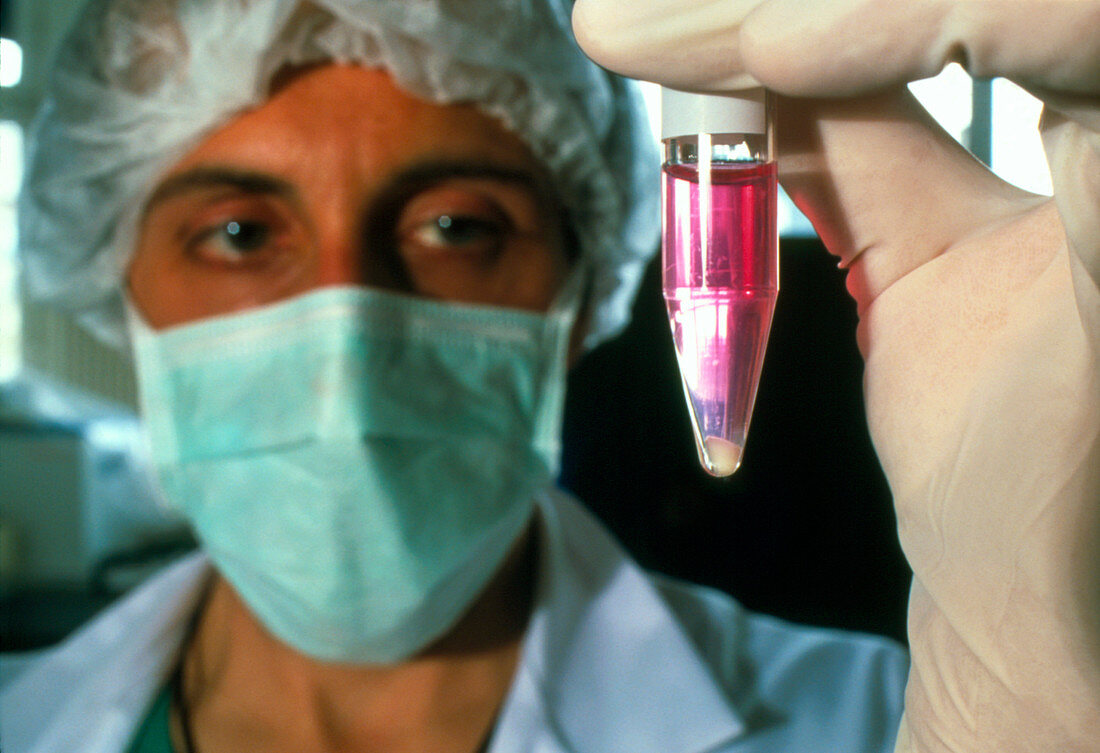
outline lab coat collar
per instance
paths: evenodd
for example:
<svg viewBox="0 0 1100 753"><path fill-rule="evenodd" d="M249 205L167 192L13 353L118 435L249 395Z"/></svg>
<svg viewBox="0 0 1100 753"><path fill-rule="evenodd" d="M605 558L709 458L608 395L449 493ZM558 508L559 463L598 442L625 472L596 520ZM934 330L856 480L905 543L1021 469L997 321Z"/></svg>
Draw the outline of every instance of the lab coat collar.
<svg viewBox="0 0 1100 753"><path fill-rule="evenodd" d="M699 753L716 749L745 733L746 723L652 581L584 509L562 492L550 490L539 504L542 531L538 590L517 676L502 712L489 753L520 750L560 753ZM542 739L530 739L531 730L542 730Z"/></svg>
<svg viewBox="0 0 1100 753"><path fill-rule="evenodd" d="M125 749L136 725L173 668L177 654L212 570L204 554L191 554L150 580L44 656L13 681L0 696L0 713L4 726L2 737L5 750L45 753L67 753L78 750L90 753L112 753Z"/></svg>
<svg viewBox="0 0 1100 753"><path fill-rule="evenodd" d="M579 504L561 492L549 491L539 501L541 555L536 600L517 673L498 720L489 751L493 753L698 753L713 750L743 734L746 724L651 580ZM78 750L100 753L122 751L170 671L212 569L204 554L196 553L168 568L48 654L5 687L0 697L4 749L53 753ZM743 684L724 667L726 688Z"/></svg>

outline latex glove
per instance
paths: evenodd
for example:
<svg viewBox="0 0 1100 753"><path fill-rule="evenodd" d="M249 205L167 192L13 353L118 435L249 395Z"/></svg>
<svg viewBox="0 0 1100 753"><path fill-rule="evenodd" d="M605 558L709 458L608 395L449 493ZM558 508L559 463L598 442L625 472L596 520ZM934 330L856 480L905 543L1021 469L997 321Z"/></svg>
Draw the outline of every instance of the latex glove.
<svg viewBox="0 0 1100 753"><path fill-rule="evenodd" d="M908 613L912 665L897 750L1008 753L1014 751L1100 752L1100 211L1100 3L1080 1L810 0L630 0L578 0L573 23L582 47L600 64L628 75L693 90L720 91L762 83L785 95L833 99L781 99L779 114L780 180L845 267L861 315L857 338L866 361L865 388L871 435L893 491L902 545L915 574ZM1054 183L1054 201L1024 193L998 181L937 128L905 91L904 82L935 74L950 60L960 60L973 75L1010 77L1046 102L1042 132Z"/></svg>

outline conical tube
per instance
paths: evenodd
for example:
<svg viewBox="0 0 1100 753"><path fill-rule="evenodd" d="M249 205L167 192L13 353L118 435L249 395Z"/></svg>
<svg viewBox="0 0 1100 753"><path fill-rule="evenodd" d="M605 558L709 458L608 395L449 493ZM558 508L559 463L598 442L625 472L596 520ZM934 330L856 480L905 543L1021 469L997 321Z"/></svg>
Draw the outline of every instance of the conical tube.
<svg viewBox="0 0 1100 753"><path fill-rule="evenodd" d="M778 289L777 190L769 96L762 90L736 98L692 95L665 89L662 96L665 157L663 168L663 290L700 463L713 476L730 476L740 465L761 372Z"/></svg>

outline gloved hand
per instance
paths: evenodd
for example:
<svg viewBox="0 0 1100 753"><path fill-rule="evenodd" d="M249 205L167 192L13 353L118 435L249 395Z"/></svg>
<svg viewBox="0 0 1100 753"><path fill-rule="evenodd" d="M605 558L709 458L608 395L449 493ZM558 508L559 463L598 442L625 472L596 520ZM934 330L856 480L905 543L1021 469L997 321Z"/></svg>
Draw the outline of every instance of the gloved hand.
<svg viewBox="0 0 1100 753"><path fill-rule="evenodd" d="M573 23L581 45L598 63L627 75L690 90L720 92L763 83L781 94L778 123L781 182L849 272L848 285L861 311L858 338L866 362L865 387L871 434L893 491L903 548L915 573L908 612L912 663L898 751L1097 753L1100 749L1100 6L1100 2L1081 0L716 0L578 0ZM905 82L935 74L950 60L959 60L973 75L1009 77L1045 101L1042 132L1054 183L1054 201L1016 190L991 175L936 127L904 89Z"/></svg>

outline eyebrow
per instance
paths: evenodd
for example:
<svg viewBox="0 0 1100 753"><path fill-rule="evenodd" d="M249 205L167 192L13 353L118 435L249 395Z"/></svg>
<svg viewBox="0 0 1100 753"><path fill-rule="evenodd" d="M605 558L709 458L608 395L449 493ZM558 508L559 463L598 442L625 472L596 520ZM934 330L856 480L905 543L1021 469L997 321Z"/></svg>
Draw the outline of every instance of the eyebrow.
<svg viewBox="0 0 1100 753"><path fill-rule="evenodd" d="M428 185L451 179L486 179L515 184L526 189L536 198L542 200L554 200L548 179L530 170L480 162L454 161L432 161L414 164L391 177L380 189L379 198L385 203L392 203L394 199L405 198ZM300 200L298 192L292 182L261 172L225 166L200 166L166 178L154 191L145 204L143 214L148 215L155 206L174 197L194 191L228 187L245 193L274 195L296 201Z"/></svg>
<svg viewBox="0 0 1100 753"><path fill-rule="evenodd" d="M246 194L262 194L275 195L294 200L298 200L298 192L290 182L263 173L230 167L216 166L200 166L169 177L156 188L145 204L143 214L148 215L156 205L176 196L193 191L227 187L236 189Z"/></svg>

